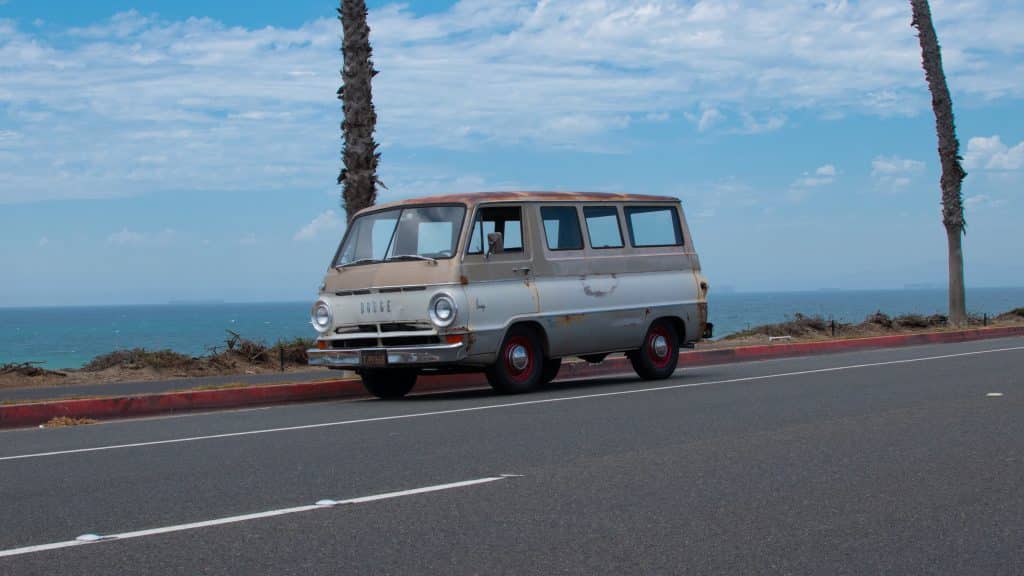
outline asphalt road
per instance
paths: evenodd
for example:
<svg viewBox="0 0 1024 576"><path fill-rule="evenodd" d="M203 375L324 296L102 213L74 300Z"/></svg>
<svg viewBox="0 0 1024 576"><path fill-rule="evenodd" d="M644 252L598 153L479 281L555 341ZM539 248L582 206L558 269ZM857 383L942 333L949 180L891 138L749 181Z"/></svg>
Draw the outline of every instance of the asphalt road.
<svg viewBox="0 0 1024 576"><path fill-rule="evenodd" d="M329 402L107 423L76 428L0 431L0 574L655 574L1023 574L1024 566L1024 338L692 368L657 384L623 377L562 384L532 395L499 398L486 390L425 395L399 402L367 401ZM68 544L86 533L118 538L85 544ZM313 507L324 498L343 503Z"/></svg>

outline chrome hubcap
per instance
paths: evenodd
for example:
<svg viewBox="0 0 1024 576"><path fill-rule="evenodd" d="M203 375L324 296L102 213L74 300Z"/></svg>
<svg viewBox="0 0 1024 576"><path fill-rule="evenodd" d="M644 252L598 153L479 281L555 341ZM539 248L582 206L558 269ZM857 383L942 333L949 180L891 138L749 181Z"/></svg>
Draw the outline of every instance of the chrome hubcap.
<svg viewBox="0 0 1024 576"><path fill-rule="evenodd" d="M521 345L515 345L509 352L509 359L511 364L516 370L521 371L527 367L529 358L527 349Z"/></svg>
<svg viewBox="0 0 1024 576"><path fill-rule="evenodd" d="M651 348L657 358L664 358L668 353L668 343L666 338L661 335L657 335L652 339Z"/></svg>

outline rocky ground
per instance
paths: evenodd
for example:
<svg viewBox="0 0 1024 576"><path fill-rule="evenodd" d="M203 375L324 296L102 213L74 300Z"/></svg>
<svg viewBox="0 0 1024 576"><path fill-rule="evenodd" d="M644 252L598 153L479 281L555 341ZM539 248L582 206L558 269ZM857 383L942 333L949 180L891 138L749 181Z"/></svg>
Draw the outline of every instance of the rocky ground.
<svg viewBox="0 0 1024 576"><path fill-rule="evenodd" d="M948 318L943 315L932 315L928 316L912 314L893 317L877 311L858 323L835 322L833 336L833 323L823 317L798 314L783 323L762 325L728 335L719 339L698 343L698 349L708 349L780 342L802 342L828 340L839 338L860 338L900 334L953 330L948 323ZM1024 326L1024 308L1017 308L994 317L971 316L967 328L977 328L1003 326Z"/></svg>
<svg viewBox="0 0 1024 576"><path fill-rule="evenodd" d="M283 358L284 372L309 372L311 368L307 364L306 350L316 345L314 340L298 339L271 346L249 340L231 332L224 346L206 356L194 357L167 350L151 351L142 349L120 350L96 357L80 369L58 371L48 370L34 363L0 365L0 388L93 384L187 378L192 377L280 373Z"/></svg>

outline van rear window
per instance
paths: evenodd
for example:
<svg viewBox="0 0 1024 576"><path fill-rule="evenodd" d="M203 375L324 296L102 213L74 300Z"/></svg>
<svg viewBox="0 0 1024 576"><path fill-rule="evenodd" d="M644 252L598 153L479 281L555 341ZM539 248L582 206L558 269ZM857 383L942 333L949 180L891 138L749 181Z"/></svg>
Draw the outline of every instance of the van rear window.
<svg viewBox="0 0 1024 576"><path fill-rule="evenodd" d="M683 239L678 214L674 207L639 207L624 207L631 244L636 247L677 246L683 245Z"/></svg>

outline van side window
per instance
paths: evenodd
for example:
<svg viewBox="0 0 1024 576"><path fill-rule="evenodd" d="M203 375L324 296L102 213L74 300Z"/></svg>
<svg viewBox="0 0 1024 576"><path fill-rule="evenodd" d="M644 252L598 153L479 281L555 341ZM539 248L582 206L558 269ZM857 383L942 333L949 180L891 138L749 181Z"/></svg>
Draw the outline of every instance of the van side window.
<svg viewBox="0 0 1024 576"><path fill-rule="evenodd" d="M623 241L616 208L603 206L587 206L583 208L591 248L623 248Z"/></svg>
<svg viewBox="0 0 1024 576"><path fill-rule="evenodd" d="M500 232L503 237L503 252L523 252L521 207L516 206L512 207L491 207L479 209L472 230L472 234L468 246L467 254L482 254L487 245L487 237L489 233Z"/></svg>
<svg viewBox="0 0 1024 576"><path fill-rule="evenodd" d="M677 246L684 244L678 214L674 207L640 207L624 207L631 244L636 247Z"/></svg>
<svg viewBox="0 0 1024 576"><path fill-rule="evenodd" d="M540 209L548 247L551 250L579 250L583 248L582 237L576 207L566 206L568 207L544 207Z"/></svg>

